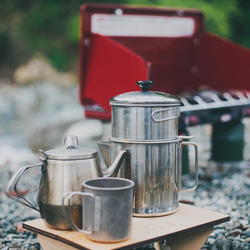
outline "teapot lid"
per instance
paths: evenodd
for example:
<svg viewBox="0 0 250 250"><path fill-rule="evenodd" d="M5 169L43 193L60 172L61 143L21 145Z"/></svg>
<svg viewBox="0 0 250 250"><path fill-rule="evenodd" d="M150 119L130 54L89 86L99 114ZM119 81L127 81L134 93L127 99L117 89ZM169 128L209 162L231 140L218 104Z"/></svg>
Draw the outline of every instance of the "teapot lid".
<svg viewBox="0 0 250 250"><path fill-rule="evenodd" d="M150 81L137 81L137 85L142 89L142 91L130 92L122 94L119 95L111 98L110 101L110 105L125 106L179 106L180 104L180 100L178 97L162 92L156 92L148 91L148 90L154 82Z"/></svg>
<svg viewBox="0 0 250 250"><path fill-rule="evenodd" d="M76 147L79 145L77 136L73 135L66 135L64 138L64 142L65 148L48 150L49 151L44 152L42 151L46 156L48 159L61 160L68 160L87 159L97 157L97 150L93 149L86 148L82 148Z"/></svg>

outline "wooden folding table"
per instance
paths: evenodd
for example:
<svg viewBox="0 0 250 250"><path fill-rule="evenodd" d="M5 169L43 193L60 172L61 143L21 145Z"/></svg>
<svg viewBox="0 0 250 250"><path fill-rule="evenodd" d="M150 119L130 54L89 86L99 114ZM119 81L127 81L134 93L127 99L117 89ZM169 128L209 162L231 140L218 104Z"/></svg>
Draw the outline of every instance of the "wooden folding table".
<svg viewBox="0 0 250 250"><path fill-rule="evenodd" d="M224 214L193 206L180 203L178 211L170 215L159 217L150 217L146 218L138 217L133 217L132 232L131 238L125 241L117 243L99 243L88 240L84 234L76 231L68 231L56 230L46 227L41 218L31 221L23 222L23 228L37 233L38 239L44 250L53 250L57 249L64 250L85 249L90 250L132 249L151 243L154 243L156 248L160 249L159 241L166 240L167 245L171 247L171 250L200 250L202 246L213 230L213 226L230 220L230 216Z"/></svg>

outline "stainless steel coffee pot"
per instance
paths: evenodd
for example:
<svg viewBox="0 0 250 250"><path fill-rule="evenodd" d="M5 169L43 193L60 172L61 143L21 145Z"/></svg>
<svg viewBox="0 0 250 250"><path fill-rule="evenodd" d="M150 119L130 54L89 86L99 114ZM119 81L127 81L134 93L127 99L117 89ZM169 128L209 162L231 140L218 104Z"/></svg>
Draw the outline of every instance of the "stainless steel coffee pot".
<svg viewBox="0 0 250 250"><path fill-rule="evenodd" d="M197 145L193 142L185 142L182 138L191 138L178 136L178 120L180 113L180 101L177 97L161 92L154 92L148 91L153 81L139 81L138 84L142 91L125 93L114 97L109 100L112 107L112 132L108 142L100 142L99 147L107 164L113 160L121 150L126 150L130 152L131 178L135 183L135 200L133 209L135 216L158 216L172 213L176 211L179 205L178 198L179 192L183 192L192 191L196 189L198 181ZM194 187L187 190L182 190L182 149L183 145L193 145L195 154L195 170L196 174ZM125 177L125 173L121 167L118 177Z"/></svg>
<svg viewBox="0 0 250 250"><path fill-rule="evenodd" d="M8 184L7 189L7 195L14 200L26 206L39 211L46 225L51 228L58 229L71 229L63 214L62 201L64 194L70 191L81 191L83 181L93 178L105 176L105 177L116 176L122 162L129 159L129 153L125 150L121 150L111 166L105 170L103 170L100 164L97 151L94 149L82 148L77 147L78 143L78 140L76 136L67 135L64 140L65 148L49 150L47 151L40 150L44 156L40 158L41 162L35 165L22 167L15 172ZM41 176L40 183L37 195L37 202L38 206L34 204L21 194L18 190L18 184L25 172L28 170L37 167L41 167ZM71 215L75 222L82 222L82 202L80 198L71 201ZM127 167L127 178L130 178L130 173ZM126 162L124 166L128 166ZM13 193L14 190L15 196Z"/></svg>

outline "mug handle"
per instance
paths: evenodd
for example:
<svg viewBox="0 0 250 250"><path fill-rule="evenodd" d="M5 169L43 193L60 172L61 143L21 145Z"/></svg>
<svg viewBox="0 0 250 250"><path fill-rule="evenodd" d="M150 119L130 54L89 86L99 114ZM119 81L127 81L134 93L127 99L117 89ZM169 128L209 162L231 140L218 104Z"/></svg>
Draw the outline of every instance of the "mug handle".
<svg viewBox="0 0 250 250"><path fill-rule="evenodd" d="M198 184L198 148L197 144L193 142L183 141L179 143L179 157L178 162L179 168L178 166L179 171L178 180L178 186L177 191L180 192L184 193L185 192L189 192L193 191L197 188ZM182 145L193 146L195 150L195 184L192 188L188 189L182 189L181 181L182 179ZM188 139L191 137L187 136L185 137L183 136L178 137L181 139Z"/></svg>
<svg viewBox="0 0 250 250"><path fill-rule="evenodd" d="M64 213L65 216L68 222L72 229L89 235L93 233L95 231L99 231L100 225L100 216L101 212L100 205L100 197L94 196L94 194L90 193L82 192L78 191L80 192L75 191L77 192L67 192L64 196L62 201L62 205ZM85 197L85 202L84 200L83 205L86 207L83 211L83 229L78 228L71 215L70 208L70 203L72 198L77 195L79 195ZM86 215L86 211L84 210L87 210L87 212L91 212L90 216ZM88 223L91 225L84 226L84 224L86 224ZM89 202L86 202L86 199L89 199ZM68 199L67 201L66 203L66 199Z"/></svg>
<svg viewBox="0 0 250 250"><path fill-rule="evenodd" d="M26 166L24 167L19 168L14 174L7 185L6 192L9 198L13 199L15 201L20 203L37 211L40 212L39 208L33 204L19 192L17 186L20 180L27 170L28 170L35 167L39 167L43 166L43 163L38 163L40 164ZM16 195L12 195L11 193L12 187L13 185L13 191L14 191Z"/></svg>

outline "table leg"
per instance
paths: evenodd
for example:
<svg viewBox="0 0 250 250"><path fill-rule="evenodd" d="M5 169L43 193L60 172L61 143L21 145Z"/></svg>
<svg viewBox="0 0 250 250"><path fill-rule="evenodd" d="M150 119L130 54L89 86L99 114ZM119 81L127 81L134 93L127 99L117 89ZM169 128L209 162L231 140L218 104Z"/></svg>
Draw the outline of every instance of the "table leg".
<svg viewBox="0 0 250 250"><path fill-rule="evenodd" d="M37 236L38 240L41 245L43 249L44 250L53 250L57 249L64 250L77 250L77 248L75 248L67 244L52 238L39 234L37 234Z"/></svg>
<svg viewBox="0 0 250 250"><path fill-rule="evenodd" d="M171 238L167 238L166 243L166 245L170 247L171 250L200 250L203 245L213 230L213 226L207 228L192 232L193 233L187 233L182 236L178 236ZM164 250L164 246L161 246L161 249ZM170 249L166 247L165 249Z"/></svg>

